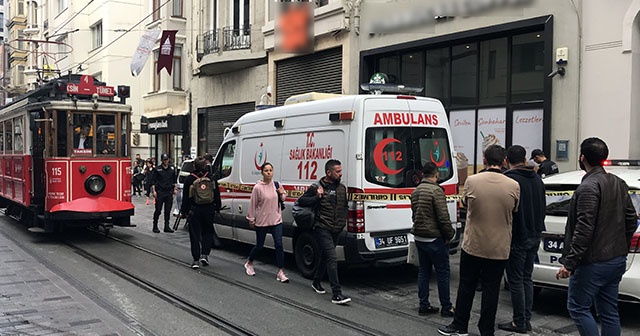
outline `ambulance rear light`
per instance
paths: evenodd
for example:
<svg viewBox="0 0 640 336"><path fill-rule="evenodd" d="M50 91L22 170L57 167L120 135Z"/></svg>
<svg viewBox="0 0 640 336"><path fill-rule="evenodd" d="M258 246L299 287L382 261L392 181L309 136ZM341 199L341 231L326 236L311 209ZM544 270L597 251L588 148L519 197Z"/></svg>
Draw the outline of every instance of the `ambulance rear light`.
<svg viewBox="0 0 640 336"><path fill-rule="evenodd" d="M612 160L605 160L602 162L603 166L640 166L640 160L624 160L614 159Z"/></svg>
<svg viewBox="0 0 640 336"><path fill-rule="evenodd" d="M416 97L415 96L403 95L399 95L395 98L399 99L403 99L416 100Z"/></svg>
<svg viewBox="0 0 640 336"><path fill-rule="evenodd" d="M353 121L354 119L354 112L352 111L347 111L345 112L333 113L329 114L329 120L332 121Z"/></svg>
<svg viewBox="0 0 640 336"><path fill-rule="evenodd" d="M364 202L360 201L350 201L349 204L348 214L347 221L347 231L353 233L365 233L364 206Z"/></svg>
<svg viewBox="0 0 640 336"><path fill-rule="evenodd" d="M630 246L629 253L640 253L640 232L637 232L633 234Z"/></svg>

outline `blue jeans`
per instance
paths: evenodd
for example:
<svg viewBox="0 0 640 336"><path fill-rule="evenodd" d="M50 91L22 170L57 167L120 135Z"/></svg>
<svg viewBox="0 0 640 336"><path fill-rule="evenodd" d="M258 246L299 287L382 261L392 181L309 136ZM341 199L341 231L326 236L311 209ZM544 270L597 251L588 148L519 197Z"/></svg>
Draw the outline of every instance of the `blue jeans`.
<svg viewBox="0 0 640 336"><path fill-rule="evenodd" d="M588 264L578 266L570 278L569 283L567 308L581 336L599 336L598 327L590 309L594 302L601 321L601 336L621 336L621 329L618 311L618 294L619 284L626 267L626 256L620 256L607 261Z"/></svg>
<svg viewBox="0 0 640 336"><path fill-rule="evenodd" d="M319 227L313 228L314 235L321 251L322 255L320 259L320 262L315 272L313 279L314 283L320 282L326 271L328 276L333 295L342 295L341 287L338 276L337 258L336 251L336 246L340 232L333 232Z"/></svg>
<svg viewBox="0 0 640 336"><path fill-rule="evenodd" d="M259 227L255 226L256 234L256 245L252 249L249 255L249 261L253 261L255 257L261 250L263 248L266 236L267 233L271 233L274 243L275 252L276 256L276 265L280 268L284 268L284 254L282 241L283 231L283 227L282 223L273 226Z"/></svg>
<svg viewBox="0 0 640 336"><path fill-rule="evenodd" d="M532 314L533 296L533 287L532 274L535 260L538 250L540 242L540 238L530 238L521 244L512 245L506 270L508 283L511 294L511 300L513 308L513 322L520 327L526 327L528 322L530 322Z"/></svg>
<svg viewBox="0 0 640 336"><path fill-rule="evenodd" d="M430 306L429 297L429 289L430 273L433 265L436 271L440 304L443 310L448 310L453 307L450 298L450 275L449 252L449 248L443 239L439 238L432 242L425 242L415 241L416 247L418 251L419 262L418 285L418 295L421 308L425 308Z"/></svg>

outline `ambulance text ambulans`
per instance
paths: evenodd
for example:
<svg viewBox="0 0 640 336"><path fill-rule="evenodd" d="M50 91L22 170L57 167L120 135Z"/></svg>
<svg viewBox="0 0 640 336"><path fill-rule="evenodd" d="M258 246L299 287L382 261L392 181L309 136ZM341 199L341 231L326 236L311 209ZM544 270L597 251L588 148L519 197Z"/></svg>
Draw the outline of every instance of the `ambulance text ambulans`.
<svg viewBox="0 0 640 336"><path fill-rule="evenodd" d="M440 183L448 196L456 193L457 175L452 154L453 145L448 121L442 104L436 99L399 95L342 95L326 99L314 100L317 94L309 94L296 99L311 101L285 105L248 113L237 120L225 137L213 164L219 178L223 209L214 224L216 233L220 238L255 244L255 234L246 219L253 184L261 179L260 166L265 162L273 163L275 180L279 181L287 191L286 209L283 213L284 250L294 255L297 266L304 276L311 277L321 255L311 232L298 229L291 214L292 204L310 185L325 176L324 166L328 159L341 160L343 172L342 183L348 187L349 207L348 221L337 248L338 260L349 263L366 263L372 265L406 263L411 225L410 195L421 179L421 167L428 162L434 162L438 167ZM455 198L450 197L447 202L452 221L458 232L452 243L456 247L461 231ZM268 236L265 246L273 248L272 237Z"/></svg>

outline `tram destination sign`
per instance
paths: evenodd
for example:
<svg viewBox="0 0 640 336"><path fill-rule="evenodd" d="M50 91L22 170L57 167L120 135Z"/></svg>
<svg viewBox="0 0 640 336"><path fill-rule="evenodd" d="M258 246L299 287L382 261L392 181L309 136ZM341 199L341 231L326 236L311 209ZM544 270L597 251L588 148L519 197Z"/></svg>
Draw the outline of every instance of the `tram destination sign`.
<svg viewBox="0 0 640 336"><path fill-rule="evenodd" d="M94 93L105 97L111 97L115 96L115 92L114 87L108 86L98 86L94 85L93 77L85 75L82 75L79 83L68 83L66 88L67 94L93 95Z"/></svg>

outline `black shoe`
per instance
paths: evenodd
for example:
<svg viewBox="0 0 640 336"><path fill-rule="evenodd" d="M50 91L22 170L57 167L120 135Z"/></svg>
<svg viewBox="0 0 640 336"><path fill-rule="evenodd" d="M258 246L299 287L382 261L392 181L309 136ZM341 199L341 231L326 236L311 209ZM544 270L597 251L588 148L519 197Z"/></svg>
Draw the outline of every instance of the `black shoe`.
<svg viewBox="0 0 640 336"><path fill-rule="evenodd" d="M345 305L351 302L351 298L347 296L341 295L343 294L339 294L337 295L333 295L331 302L340 305Z"/></svg>
<svg viewBox="0 0 640 336"><path fill-rule="evenodd" d="M175 231L168 226L165 226L164 231L166 233L172 233Z"/></svg>
<svg viewBox="0 0 640 336"><path fill-rule="evenodd" d="M439 308L431 306L426 306L428 307L420 307L418 313L422 316L427 315L434 314L438 313L439 309Z"/></svg>
<svg viewBox="0 0 640 336"><path fill-rule="evenodd" d="M154 227L153 230L154 233L160 233L160 231L158 227Z"/></svg>
<svg viewBox="0 0 640 336"><path fill-rule="evenodd" d="M527 324L526 329L527 327L527 331L532 331L532 326L530 322L525 323Z"/></svg>
<svg viewBox="0 0 640 336"><path fill-rule="evenodd" d="M459 329L452 324L445 326L443 326L438 328L438 332L442 335L449 336L468 336L468 331Z"/></svg>
<svg viewBox="0 0 640 336"><path fill-rule="evenodd" d="M194 260L192 264L191 263L191 268L194 269L199 269L200 266L199 265L198 260Z"/></svg>
<svg viewBox="0 0 640 336"><path fill-rule="evenodd" d="M312 287L316 293L321 294L325 294L326 292L326 291L322 286L320 282L314 282L313 284L312 282Z"/></svg>
<svg viewBox="0 0 640 336"><path fill-rule="evenodd" d="M202 255L200 259L200 263L204 266L208 266L209 265L208 256L204 255Z"/></svg>
<svg viewBox="0 0 640 336"><path fill-rule="evenodd" d="M525 327L520 327L515 325L515 323L511 322L506 322L508 323L504 323L498 324L498 328L505 331L518 333L521 334L526 334L527 332L527 328Z"/></svg>
<svg viewBox="0 0 640 336"><path fill-rule="evenodd" d="M455 309L456 308L452 307L448 309L443 309L442 308L440 313L442 317L454 317L455 315Z"/></svg>

